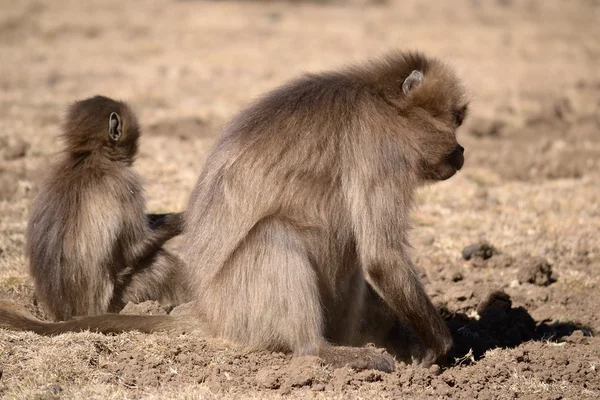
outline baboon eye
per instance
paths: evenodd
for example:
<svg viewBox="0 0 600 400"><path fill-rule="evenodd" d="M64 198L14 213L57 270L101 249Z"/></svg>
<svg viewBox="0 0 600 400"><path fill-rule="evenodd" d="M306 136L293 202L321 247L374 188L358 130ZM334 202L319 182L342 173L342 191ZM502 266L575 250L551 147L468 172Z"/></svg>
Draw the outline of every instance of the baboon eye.
<svg viewBox="0 0 600 400"><path fill-rule="evenodd" d="M460 109L455 111L454 114L455 123L457 126L461 126L465 116L466 110L464 107Z"/></svg>

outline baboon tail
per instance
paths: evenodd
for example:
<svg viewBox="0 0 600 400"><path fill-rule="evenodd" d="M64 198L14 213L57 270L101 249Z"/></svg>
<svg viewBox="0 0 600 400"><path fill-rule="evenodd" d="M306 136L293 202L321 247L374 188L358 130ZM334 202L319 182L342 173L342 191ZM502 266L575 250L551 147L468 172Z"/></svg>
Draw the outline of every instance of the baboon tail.
<svg viewBox="0 0 600 400"><path fill-rule="evenodd" d="M195 330L199 327L193 317L186 317L182 316L174 317L166 315L126 315L112 314L78 317L72 320L54 323L41 321L30 315L25 311L18 308L13 303L0 302L0 328L18 331L31 331L41 335L50 336L58 335L63 333L89 331L106 334L111 333L119 333L129 331L139 331L145 333L168 330L185 331Z"/></svg>

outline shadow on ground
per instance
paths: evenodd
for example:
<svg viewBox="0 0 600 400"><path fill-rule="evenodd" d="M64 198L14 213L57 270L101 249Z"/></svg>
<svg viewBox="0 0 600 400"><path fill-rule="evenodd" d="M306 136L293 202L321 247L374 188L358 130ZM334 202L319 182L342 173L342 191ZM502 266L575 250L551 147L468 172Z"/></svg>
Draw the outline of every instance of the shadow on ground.
<svg viewBox="0 0 600 400"><path fill-rule="evenodd" d="M472 313L452 312L443 306L439 311L450 331L453 339L453 346L443 360L438 360L438 364L445 367L468 364L481 359L488 350L499 348L513 348L529 341L548 341L559 342L576 331L581 331L584 336L591 336L592 328L573 322L550 323L549 321L536 322L524 307L512 307L512 301L509 295L502 291L494 291L487 296ZM384 348L402 362L411 363L410 352L420 348L418 336L402 321L392 316L392 312L370 286L367 291L367 304L363 319L362 333L365 343L371 343Z"/></svg>
<svg viewBox="0 0 600 400"><path fill-rule="evenodd" d="M580 330L587 336L592 334L591 328L572 322L549 323L545 320L537 324L524 307L512 307L512 302L509 296L500 290L492 293L477 307L477 313L470 317L464 313L451 313L447 310L440 310L451 332L454 344L447 357L446 363L449 365L474 361L480 359L486 351L496 348L512 348L528 341L560 341L564 337L571 335L575 331Z"/></svg>

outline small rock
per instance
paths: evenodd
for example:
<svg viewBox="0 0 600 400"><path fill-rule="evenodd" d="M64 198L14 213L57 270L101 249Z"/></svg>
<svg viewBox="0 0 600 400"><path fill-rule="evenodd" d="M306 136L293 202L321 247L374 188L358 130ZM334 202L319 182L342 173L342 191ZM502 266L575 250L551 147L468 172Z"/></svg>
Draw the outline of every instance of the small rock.
<svg viewBox="0 0 600 400"><path fill-rule="evenodd" d="M263 369L258 371L255 377L255 381L258 386L263 387L269 389L279 389L281 385L280 378L279 374L274 371L270 369Z"/></svg>
<svg viewBox="0 0 600 400"><path fill-rule="evenodd" d="M517 278L520 283L529 283L541 286L547 286L556 281L556 277L553 273L552 268L548 261L542 257L530 257L521 262L522 266L518 269Z"/></svg>
<svg viewBox="0 0 600 400"><path fill-rule="evenodd" d="M565 342L573 344L584 344L588 343L589 339L585 333L581 330L575 330L571 335L567 336L564 340Z"/></svg>
<svg viewBox="0 0 600 400"><path fill-rule="evenodd" d="M432 364L430 368L429 369L430 374L434 376L437 376L441 374L441 370L440 366L436 364Z"/></svg>
<svg viewBox="0 0 600 400"><path fill-rule="evenodd" d="M492 257L494 255L499 253L490 243L483 241L481 242L472 244L465 247L462 251L462 256L465 260L469 260L473 258L478 258L486 260Z"/></svg>
<svg viewBox="0 0 600 400"><path fill-rule="evenodd" d="M485 297L485 299L478 305L477 310L478 314L483 314L492 310L499 310L507 312L511 310L512 305L512 301L509 295L502 291L494 291Z"/></svg>

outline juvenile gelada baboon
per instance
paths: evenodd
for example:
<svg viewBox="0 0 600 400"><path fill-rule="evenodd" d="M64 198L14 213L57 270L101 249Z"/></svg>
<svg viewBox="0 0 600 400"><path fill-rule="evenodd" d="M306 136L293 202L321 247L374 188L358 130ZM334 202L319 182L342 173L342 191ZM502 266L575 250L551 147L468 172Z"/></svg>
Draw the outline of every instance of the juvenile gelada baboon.
<svg viewBox="0 0 600 400"><path fill-rule="evenodd" d="M272 91L235 117L207 158L206 165L188 204L183 250L187 274L199 326L209 334L246 348L290 351L297 355L318 355L330 364L393 370L392 358L371 348L348 347L358 342L358 325L367 281L396 315L410 325L422 342L411 354L417 364L428 365L448 350L452 340L446 327L419 280L409 256L409 220L415 189L424 183L451 178L463 165L463 148L457 143L455 133L464 118L467 104L462 85L451 69L440 61L415 53L393 53L387 57L335 72L306 75ZM181 326L186 319L140 319L133 321L116 316L78 320L77 328L102 330L110 320L110 329L153 331L159 323L161 328ZM12 325L24 330L35 326L32 320L12 312Z"/></svg>
<svg viewBox="0 0 600 400"><path fill-rule="evenodd" d="M142 180L132 167L137 152L140 130L137 119L128 105L102 96L97 96L73 104L69 109L63 127L64 151L43 182L33 205L27 229L27 251L30 273L34 280L37 296L54 319L65 320L75 316L91 315L117 311L129 301L158 300L168 303L183 301L181 285L182 261L161 247L167 240L181 233L183 222L182 214L146 215Z"/></svg>

